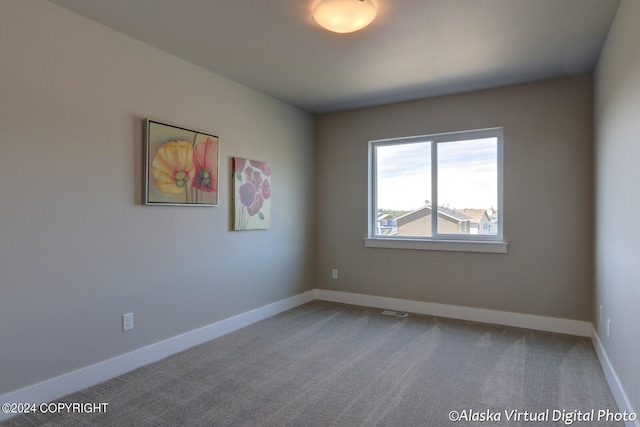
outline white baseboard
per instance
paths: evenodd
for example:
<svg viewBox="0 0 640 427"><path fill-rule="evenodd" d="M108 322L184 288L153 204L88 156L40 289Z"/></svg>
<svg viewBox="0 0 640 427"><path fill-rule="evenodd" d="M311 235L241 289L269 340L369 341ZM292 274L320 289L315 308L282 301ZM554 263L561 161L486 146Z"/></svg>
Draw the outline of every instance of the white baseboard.
<svg viewBox="0 0 640 427"><path fill-rule="evenodd" d="M314 290L311 290L203 327L110 359L59 376L0 396L0 403L34 403L38 405L86 388L135 369L242 328L297 306L314 300ZM0 411L0 422L16 414L6 414Z"/></svg>
<svg viewBox="0 0 640 427"><path fill-rule="evenodd" d="M591 337L595 351L602 367L607 381L617 404L620 412L636 413L633 408L619 379L615 370L611 364L604 347L597 333L596 329L592 326L592 333ZM630 421L626 422L626 427L640 427L640 420L636 420L635 422Z"/></svg>
<svg viewBox="0 0 640 427"><path fill-rule="evenodd" d="M578 336L591 337L592 326L589 322L507 312L434 303L350 293L326 290L316 288L315 293L316 299L379 308L458 319L510 326L544 331L569 334Z"/></svg>

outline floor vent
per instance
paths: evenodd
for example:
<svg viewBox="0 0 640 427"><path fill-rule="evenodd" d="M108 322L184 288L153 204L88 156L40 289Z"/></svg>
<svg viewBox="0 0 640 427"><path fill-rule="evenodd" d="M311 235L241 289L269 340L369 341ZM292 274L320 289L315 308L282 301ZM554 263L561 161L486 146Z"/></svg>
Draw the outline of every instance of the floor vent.
<svg viewBox="0 0 640 427"><path fill-rule="evenodd" d="M391 316L397 317L401 317L403 318L408 317L408 313L403 312L399 312L395 311L386 310L381 313L381 314Z"/></svg>

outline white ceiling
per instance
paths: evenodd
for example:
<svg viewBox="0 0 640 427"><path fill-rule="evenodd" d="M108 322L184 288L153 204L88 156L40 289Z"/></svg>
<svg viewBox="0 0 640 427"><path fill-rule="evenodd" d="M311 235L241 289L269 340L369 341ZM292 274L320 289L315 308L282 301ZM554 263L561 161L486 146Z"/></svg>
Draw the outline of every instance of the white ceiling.
<svg viewBox="0 0 640 427"><path fill-rule="evenodd" d="M563 76L592 72L620 0L375 0L379 7L379 17L368 27L356 33L339 35L322 30L312 21L311 10L317 0L49 0L105 25L247 86L313 113L326 112L421 98Z"/></svg>

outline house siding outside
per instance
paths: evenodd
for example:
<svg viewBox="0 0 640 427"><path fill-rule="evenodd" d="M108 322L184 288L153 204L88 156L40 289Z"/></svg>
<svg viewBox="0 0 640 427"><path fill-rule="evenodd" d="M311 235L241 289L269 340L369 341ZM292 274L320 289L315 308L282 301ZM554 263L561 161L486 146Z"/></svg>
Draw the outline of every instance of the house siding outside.
<svg viewBox="0 0 640 427"><path fill-rule="evenodd" d="M421 208L397 218L398 235L403 236L432 236L431 217L431 208L427 206ZM440 234L469 234L470 230L470 218L448 209L444 208L438 208L438 230ZM459 216L458 219L444 212L450 212L454 215Z"/></svg>

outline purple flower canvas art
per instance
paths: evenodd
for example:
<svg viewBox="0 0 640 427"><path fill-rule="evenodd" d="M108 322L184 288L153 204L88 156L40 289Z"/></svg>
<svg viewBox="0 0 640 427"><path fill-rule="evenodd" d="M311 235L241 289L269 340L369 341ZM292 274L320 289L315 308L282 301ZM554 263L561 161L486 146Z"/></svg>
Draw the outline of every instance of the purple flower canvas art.
<svg viewBox="0 0 640 427"><path fill-rule="evenodd" d="M271 166L266 162L253 160L237 157L232 157L232 177L234 184L234 230L245 230L266 229L270 227L271 219Z"/></svg>

